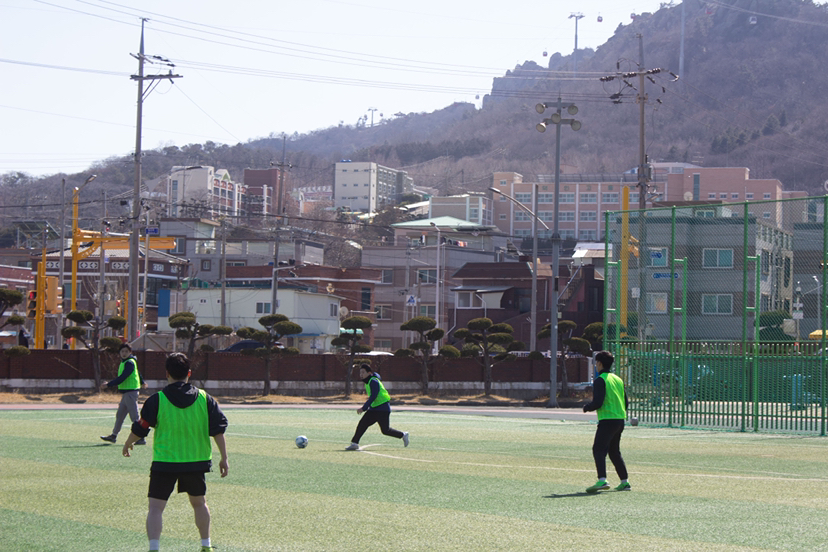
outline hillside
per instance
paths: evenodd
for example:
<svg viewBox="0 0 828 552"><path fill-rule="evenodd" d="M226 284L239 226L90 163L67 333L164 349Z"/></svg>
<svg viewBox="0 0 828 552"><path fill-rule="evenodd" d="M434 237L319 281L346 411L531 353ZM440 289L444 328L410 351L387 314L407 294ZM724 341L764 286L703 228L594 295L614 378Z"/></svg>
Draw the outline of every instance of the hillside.
<svg viewBox="0 0 828 552"><path fill-rule="evenodd" d="M601 83L598 78L619 71L637 71L642 45L645 68L660 68L679 73L682 8L680 4L639 16L596 50L578 51L578 78L572 79L572 55L551 54L547 68L528 61L495 79L481 110L470 104L455 104L433 113L401 113L375 126L337 126L291 137L286 146L294 186L331 184L333 162L343 159L375 162L408 170L417 184L437 188L446 193L485 189L494 170L518 171L528 177L554 172L555 133L539 134L534 127L543 117L533 109L539 101L554 101L559 92L565 101L577 103L582 130L562 129L562 161L584 173L619 173L638 164L639 110L636 100L638 78ZM665 70L647 83L646 150L652 160L693 162L706 166L748 166L753 178L779 178L787 189L803 189L818 195L827 179L825 107L820 91L826 89L823 54L828 48L828 9L807 0L731 0L702 2L687 0L685 7L684 75L677 83ZM265 168L282 157L282 138L275 137L228 146L207 143L149 151L143 161L146 180L167 173L172 165L207 164L226 169L239 180L245 167ZM19 204L23 186L38 192L23 194L31 203L60 191L60 177L54 176L32 181L25 175L10 174L3 177L3 202ZM130 158L104 160L92 168L108 186L110 196L133 188Z"/></svg>

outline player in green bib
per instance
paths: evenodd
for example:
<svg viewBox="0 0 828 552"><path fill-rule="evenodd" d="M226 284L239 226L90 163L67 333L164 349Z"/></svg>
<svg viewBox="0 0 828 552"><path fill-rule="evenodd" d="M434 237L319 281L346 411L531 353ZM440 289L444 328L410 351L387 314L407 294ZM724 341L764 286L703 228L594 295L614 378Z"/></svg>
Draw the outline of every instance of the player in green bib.
<svg viewBox="0 0 828 552"><path fill-rule="evenodd" d="M103 440L114 444L121 429L127 415L129 415L132 423L136 422L139 418L138 401L140 389L145 385L138 369L136 357L132 353L130 344L124 343L119 348L120 361L117 378L101 385L101 389L117 389L121 396L114 426L111 434L99 437ZM134 444L142 445L147 443L142 439Z"/></svg>
<svg viewBox="0 0 828 552"><path fill-rule="evenodd" d="M359 422L351 443L345 450L359 450L359 441L367 429L375 423L379 424L383 434L397 438L402 439L405 447L409 446L409 433L390 428L390 395L383 385L379 374L372 370L370 364L361 364L360 369L360 378L363 380L368 398L364 405L357 410L358 414L365 413Z"/></svg>
<svg viewBox="0 0 828 552"><path fill-rule="evenodd" d="M589 493L593 493L611 488L607 481L606 458L608 454L622 482L614 489L618 491L630 491L631 487L628 481L628 473L620 449L620 441L624 428L628 403L623 381L616 374L610 373L615 357L608 351L601 351L595 355L596 369L598 373L593 382L593 400L582 408L584 412L597 411L598 423L593 445L593 455L599 480L585 490Z"/></svg>
<svg viewBox="0 0 828 552"><path fill-rule="evenodd" d="M151 550L159 550L163 512L177 482L179 493L186 492L195 514L195 522L201 537L202 551L213 550L210 537L210 514L206 501L206 473L212 468L212 450L210 438L214 439L221 456L219 465L221 477L226 477L229 468L224 433L227 427L227 420L216 401L203 390L197 388L188 382L191 373L189 359L183 353L173 353L166 358L166 371L169 384L161 391L148 398L141 411L140 420L132 424L132 431L123 448L123 455L129 458L132 445L149 434L151 426L155 428L149 490L149 505L146 528Z"/></svg>

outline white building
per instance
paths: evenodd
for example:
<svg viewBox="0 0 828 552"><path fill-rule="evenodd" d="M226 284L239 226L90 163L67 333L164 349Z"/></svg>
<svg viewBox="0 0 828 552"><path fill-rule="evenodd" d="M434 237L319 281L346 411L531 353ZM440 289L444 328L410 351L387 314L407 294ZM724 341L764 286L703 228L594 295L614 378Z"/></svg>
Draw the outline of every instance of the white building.
<svg viewBox="0 0 828 552"><path fill-rule="evenodd" d="M335 350L329 342L339 336L340 306L342 298L326 293L316 293L299 290L280 288L278 294L279 312L302 327L302 333L282 340L284 345L297 347L302 354L318 354ZM258 321L261 317L271 313L272 290L268 288L226 288L225 292L226 306L225 323L236 330L245 326L263 330ZM198 324L221 325L221 289L190 289L186 295L186 310L195 313Z"/></svg>
<svg viewBox="0 0 828 552"><path fill-rule="evenodd" d="M333 195L334 207L355 211L370 213L374 212L399 201L402 195L413 192L413 179L408 176L406 172L382 166L372 162L360 162L342 161L335 164L335 171Z"/></svg>

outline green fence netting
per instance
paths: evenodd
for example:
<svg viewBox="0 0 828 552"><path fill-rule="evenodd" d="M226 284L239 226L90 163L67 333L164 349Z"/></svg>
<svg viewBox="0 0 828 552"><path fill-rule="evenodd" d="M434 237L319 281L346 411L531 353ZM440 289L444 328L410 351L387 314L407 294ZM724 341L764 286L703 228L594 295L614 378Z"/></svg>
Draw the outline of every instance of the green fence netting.
<svg viewBox="0 0 828 552"><path fill-rule="evenodd" d="M825 331L828 318L825 282L828 275L828 235L825 224L828 202L827 197L729 204L705 204L606 213L605 346L616 354L617 370L629 387L630 414L645 423L682 427L705 427L744 431L788 431L826 434L826 376L828 344Z"/></svg>

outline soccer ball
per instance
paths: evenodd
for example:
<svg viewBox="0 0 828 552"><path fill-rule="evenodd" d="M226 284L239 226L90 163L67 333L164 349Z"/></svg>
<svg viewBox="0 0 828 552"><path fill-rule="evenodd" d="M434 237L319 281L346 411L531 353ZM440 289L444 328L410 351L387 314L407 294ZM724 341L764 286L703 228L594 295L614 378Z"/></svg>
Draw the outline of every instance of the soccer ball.
<svg viewBox="0 0 828 552"><path fill-rule="evenodd" d="M308 439L305 435L301 435L297 437L296 436L295 442L296 446L301 449L306 447L308 443Z"/></svg>

